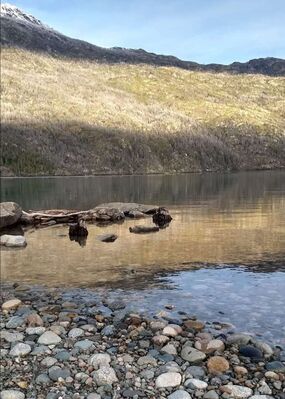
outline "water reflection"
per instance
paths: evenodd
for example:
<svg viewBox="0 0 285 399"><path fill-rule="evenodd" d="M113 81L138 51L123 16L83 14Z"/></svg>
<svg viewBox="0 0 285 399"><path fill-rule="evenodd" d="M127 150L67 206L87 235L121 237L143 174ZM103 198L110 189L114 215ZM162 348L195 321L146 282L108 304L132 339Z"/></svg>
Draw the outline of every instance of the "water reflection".
<svg viewBox="0 0 285 399"><path fill-rule="evenodd" d="M285 192L285 171L268 171L262 172L223 173L195 174L174 175L121 176L75 177L42 178L2 179L1 190L2 201L11 200L20 203L24 209L51 209L55 208L88 209L101 203L118 201L127 202L156 203L160 205L170 205L205 204L212 199L220 209L232 209L246 204L246 208L251 205L255 206L256 200L268 196L277 196Z"/></svg>

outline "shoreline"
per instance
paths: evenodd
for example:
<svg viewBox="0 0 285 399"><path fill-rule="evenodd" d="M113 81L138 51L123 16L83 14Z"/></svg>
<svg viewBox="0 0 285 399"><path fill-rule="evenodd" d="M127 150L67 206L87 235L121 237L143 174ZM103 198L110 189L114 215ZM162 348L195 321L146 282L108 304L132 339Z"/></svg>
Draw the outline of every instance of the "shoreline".
<svg viewBox="0 0 285 399"><path fill-rule="evenodd" d="M228 326L200 321L194 316L181 311L179 319L171 317L172 304L165 305L157 315L132 313L127 307L128 301L126 297L114 299L108 292L90 302L90 298L85 300L75 293L73 298L67 296L59 289L27 289L18 285L2 287L2 346L2 390L17 390L19 396L1 396L1 397L50 399L61 398L103 399L114 398L158 398L180 399L195 398L212 399L225 398L283 399L285 386L285 352L278 346L272 347L256 338L247 334L228 331ZM19 299L13 303L6 302L13 298ZM10 378L13 369L13 378Z"/></svg>
<svg viewBox="0 0 285 399"><path fill-rule="evenodd" d="M151 176L172 176L192 174L194 175L217 174L234 174L252 172L281 171L285 171L285 167L279 167L268 168L266 167L262 168L244 169L221 170L189 171L184 172L180 171L174 172L164 172L166 173L159 172L137 173L114 173L116 172L109 173L105 173L74 175L29 175L9 176L1 175L1 179L26 179L41 178L45 179L54 178L82 178L105 177L128 177Z"/></svg>

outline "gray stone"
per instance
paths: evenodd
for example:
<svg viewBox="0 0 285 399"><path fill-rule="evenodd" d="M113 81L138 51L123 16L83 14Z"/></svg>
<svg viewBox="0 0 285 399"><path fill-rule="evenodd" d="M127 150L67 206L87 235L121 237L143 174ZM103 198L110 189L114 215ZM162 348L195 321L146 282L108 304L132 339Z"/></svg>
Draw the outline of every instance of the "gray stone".
<svg viewBox="0 0 285 399"><path fill-rule="evenodd" d="M17 390L16 390L10 389L12 390L5 390L1 391L1 399L25 399L25 394Z"/></svg>
<svg viewBox="0 0 285 399"><path fill-rule="evenodd" d="M45 358L41 361L41 365L46 367L50 367L57 363L57 359L53 357L49 356Z"/></svg>
<svg viewBox="0 0 285 399"><path fill-rule="evenodd" d="M229 384L225 386L226 390L226 392L230 394L231 396L232 397L236 399L245 399L249 398L252 394L252 389L242 386Z"/></svg>
<svg viewBox="0 0 285 399"><path fill-rule="evenodd" d="M182 359L183 359L190 362L191 363L197 363L201 361L206 358L206 354L188 345L186 345L182 348L181 355Z"/></svg>
<svg viewBox="0 0 285 399"><path fill-rule="evenodd" d="M24 356L31 352L31 348L30 345L23 343L17 343L11 350L9 354L14 357L20 356Z"/></svg>
<svg viewBox="0 0 285 399"><path fill-rule="evenodd" d="M69 369L65 368L61 368L58 366L52 366L48 371L49 376L51 380L56 381L59 379L57 378L61 378L65 379L70 376L70 372Z"/></svg>
<svg viewBox="0 0 285 399"><path fill-rule="evenodd" d="M19 341L23 341L24 337L25 336L21 333L15 332L11 332L3 330L3 331L0 332L0 336L2 340L3 339L7 342L11 343Z"/></svg>
<svg viewBox="0 0 285 399"><path fill-rule="evenodd" d="M157 360L151 356L143 356L138 359L137 364L140 366L150 365L155 366L157 365Z"/></svg>
<svg viewBox="0 0 285 399"><path fill-rule="evenodd" d="M168 344L166 345L162 348L160 349L161 353L166 353L172 355L177 355L177 351L176 347L172 344Z"/></svg>
<svg viewBox="0 0 285 399"><path fill-rule="evenodd" d="M115 242L113 241L117 240L118 236L115 234L110 234L106 233L108 234L101 235L97 237L101 242L105 242L109 243L110 242Z"/></svg>
<svg viewBox="0 0 285 399"><path fill-rule="evenodd" d="M208 385L207 383L203 381L198 379L193 378L191 379L186 380L184 385L188 388L195 390L202 390L206 389Z"/></svg>
<svg viewBox="0 0 285 399"><path fill-rule="evenodd" d="M20 206L17 203L13 202L1 202L0 205L0 228L6 227L17 223L20 218L22 214L22 210Z"/></svg>
<svg viewBox="0 0 285 399"><path fill-rule="evenodd" d="M109 325L105 327L104 327L101 332L102 335L108 336L112 336L114 333L114 328L115 330L114 326L110 325Z"/></svg>
<svg viewBox="0 0 285 399"><path fill-rule="evenodd" d="M273 361L266 364L266 369L270 371L280 372L281 373L285 373L285 366L282 362L278 361Z"/></svg>
<svg viewBox="0 0 285 399"><path fill-rule="evenodd" d="M186 369L186 373L184 374L188 374L192 375L193 378L199 378L197 379L204 377L205 373L205 372L203 368L198 366L191 366Z"/></svg>
<svg viewBox="0 0 285 399"><path fill-rule="evenodd" d="M189 393L183 390L177 390L171 394L166 398L170 399L191 399L191 397Z"/></svg>
<svg viewBox="0 0 285 399"><path fill-rule="evenodd" d="M89 395L88 393L87 399L101 399L101 395L100 395L96 393L90 393Z"/></svg>
<svg viewBox="0 0 285 399"><path fill-rule="evenodd" d="M46 330L45 327L29 327L26 329L26 333L29 335L42 335L45 331Z"/></svg>
<svg viewBox="0 0 285 399"><path fill-rule="evenodd" d="M93 373L93 377L97 385L100 386L109 384L111 385L116 382L118 381L115 371L112 367L106 366L102 366L101 368Z"/></svg>
<svg viewBox="0 0 285 399"><path fill-rule="evenodd" d="M208 392L204 394L203 399L219 399L219 397L218 393L213 390L212 390L208 391Z"/></svg>
<svg viewBox="0 0 285 399"><path fill-rule="evenodd" d="M153 379L155 374L153 370L151 370L145 369L147 370L143 370L140 374L141 378L143 378L147 380L149 380Z"/></svg>
<svg viewBox="0 0 285 399"><path fill-rule="evenodd" d="M36 379L36 383L38 384L45 385L49 384L51 381L47 374L43 373L41 374L39 374Z"/></svg>
<svg viewBox="0 0 285 399"><path fill-rule="evenodd" d="M39 344L48 345L56 345L61 342L61 338L58 335L51 331L46 331L39 337L38 342Z"/></svg>
<svg viewBox="0 0 285 399"><path fill-rule="evenodd" d="M12 316L6 324L6 328L16 328L21 326L25 323L25 319L23 317L17 316Z"/></svg>
<svg viewBox="0 0 285 399"><path fill-rule="evenodd" d="M110 362L111 362L111 358L109 354L104 354L98 353L100 354L95 354L91 356L88 362L91 365L96 368L103 366L109 366Z"/></svg>
<svg viewBox="0 0 285 399"><path fill-rule="evenodd" d="M20 235L9 235L5 234L0 237L0 245L8 247L25 247L27 244L25 237Z"/></svg>
<svg viewBox="0 0 285 399"><path fill-rule="evenodd" d="M69 331L68 336L69 338L74 339L78 338L79 337L84 335L84 331L80 328L73 328L73 329Z"/></svg>
<svg viewBox="0 0 285 399"><path fill-rule="evenodd" d="M164 373L158 376L155 383L157 388L162 388L175 387L180 385L182 379L180 374L175 372L166 372L168 373Z"/></svg>
<svg viewBox="0 0 285 399"><path fill-rule="evenodd" d="M94 342L90 340L86 339L85 340L77 341L74 345L74 347L78 348L83 351L86 351L92 348L94 348Z"/></svg>
<svg viewBox="0 0 285 399"><path fill-rule="evenodd" d="M227 339L227 343L230 345L234 344L241 345L247 345L249 342L251 338L251 336L246 334L239 334L241 333L237 334L228 335Z"/></svg>
<svg viewBox="0 0 285 399"><path fill-rule="evenodd" d="M55 358L59 360L60 361L68 361L71 355L70 354L70 353L64 350L60 351L55 355Z"/></svg>

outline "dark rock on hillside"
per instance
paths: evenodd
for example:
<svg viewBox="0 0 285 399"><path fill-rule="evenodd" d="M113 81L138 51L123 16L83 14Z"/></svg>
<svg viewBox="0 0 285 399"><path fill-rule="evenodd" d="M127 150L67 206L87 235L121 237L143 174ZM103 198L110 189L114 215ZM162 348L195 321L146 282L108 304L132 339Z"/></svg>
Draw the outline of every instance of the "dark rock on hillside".
<svg viewBox="0 0 285 399"><path fill-rule="evenodd" d="M99 62L136 64L141 63L162 66L171 66L191 70L238 73L256 73L274 76L285 76L285 59L265 58L256 59L243 63L235 62L229 65L212 64L204 65L189 61L183 61L173 56L165 55L160 55L148 52L142 49L129 49L117 47L109 48L104 48L79 40L70 38L50 28L34 17L25 13L16 7L5 4L1 6L1 46L17 47L33 51L46 52L55 56L62 56L72 58L94 60Z"/></svg>

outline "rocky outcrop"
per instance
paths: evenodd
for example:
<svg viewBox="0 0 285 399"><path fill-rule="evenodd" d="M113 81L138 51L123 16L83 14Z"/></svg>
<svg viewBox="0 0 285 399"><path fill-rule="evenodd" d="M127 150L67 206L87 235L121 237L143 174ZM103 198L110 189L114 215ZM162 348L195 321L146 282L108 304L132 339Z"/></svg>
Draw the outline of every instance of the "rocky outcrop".
<svg viewBox="0 0 285 399"><path fill-rule="evenodd" d="M17 203L13 202L3 202L1 203L0 204L0 229L5 228L3 227L11 226L17 223L20 218L22 214L22 210L20 206Z"/></svg>

